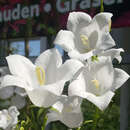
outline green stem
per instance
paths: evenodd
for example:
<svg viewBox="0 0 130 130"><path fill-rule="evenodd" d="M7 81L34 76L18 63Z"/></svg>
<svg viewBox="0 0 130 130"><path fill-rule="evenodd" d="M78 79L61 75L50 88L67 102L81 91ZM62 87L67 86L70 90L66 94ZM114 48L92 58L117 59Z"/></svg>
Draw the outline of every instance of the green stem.
<svg viewBox="0 0 130 130"><path fill-rule="evenodd" d="M45 109L43 117L43 122L41 130L45 130L46 125L47 121L47 116L46 115L48 111L48 109Z"/></svg>
<svg viewBox="0 0 130 130"><path fill-rule="evenodd" d="M99 111L97 107L96 110L94 117L92 130L96 130L98 120L99 116Z"/></svg>
<svg viewBox="0 0 130 130"><path fill-rule="evenodd" d="M103 0L99 0L101 1L100 12L104 12Z"/></svg>

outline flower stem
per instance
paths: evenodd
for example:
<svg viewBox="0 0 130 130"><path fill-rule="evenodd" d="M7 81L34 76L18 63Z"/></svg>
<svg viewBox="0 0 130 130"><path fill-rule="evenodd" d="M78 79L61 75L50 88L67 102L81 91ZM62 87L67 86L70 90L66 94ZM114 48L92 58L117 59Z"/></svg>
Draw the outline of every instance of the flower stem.
<svg viewBox="0 0 130 130"><path fill-rule="evenodd" d="M92 130L96 130L98 118L99 118L99 111L97 107L95 113L94 117Z"/></svg>
<svg viewBox="0 0 130 130"><path fill-rule="evenodd" d="M45 115L43 119L43 121L42 130L45 130L47 120L47 116Z"/></svg>
<svg viewBox="0 0 130 130"><path fill-rule="evenodd" d="M46 108L44 111L43 118L43 122L41 130L45 130L46 125L47 121L47 116L46 115L48 111L49 108Z"/></svg>
<svg viewBox="0 0 130 130"><path fill-rule="evenodd" d="M104 12L103 0L99 0L101 1L100 12Z"/></svg>

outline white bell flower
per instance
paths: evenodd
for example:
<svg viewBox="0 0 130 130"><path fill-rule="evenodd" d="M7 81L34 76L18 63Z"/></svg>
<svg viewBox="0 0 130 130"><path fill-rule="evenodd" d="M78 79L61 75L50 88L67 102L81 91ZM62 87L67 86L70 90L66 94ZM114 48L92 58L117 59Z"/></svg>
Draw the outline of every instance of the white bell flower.
<svg viewBox="0 0 130 130"><path fill-rule="evenodd" d="M111 36L109 32L111 27L111 20L112 14L110 13L105 13L107 12L97 14L92 20L88 14L81 12L73 12L71 13L70 13L68 18L67 27L68 30L63 30L59 31L55 40L54 43L60 45L64 50L68 52L68 54L71 58L75 58L80 60L83 61L87 59L96 54L97 54L103 50L106 50L116 45L115 44L115 43Z"/></svg>
<svg viewBox="0 0 130 130"><path fill-rule="evenodd" d="M22 88L20 88L16 86L2 86L2 82L5 75L10 74L8 67L1 67L0 70L1 75L0 78L1 79L0 84L0 99L2 99L4 101L8 99L10 99L9 102L9 103L11 106L15 106L19 109L21 109L26 105L26 101L25 96L27 95L24 89Z"/></svg>
<svg viewBox="0 0 130 130"><path fill-rule="evenodd" d="M18 121L18 117L19 113L16 107L15 106L11 106L8 110L5 109L0 111L0 128L3 128L5 130L12 130L12 128L14 128Z"/></svg>
<svg viewBox="0 0 130 130"><path fill-rule="evenodd" d="M29 60L23 56L17 55L11 55L6 58L8 63L9 68L12 75L5 76L2 83L3 86L9 86L13 85L18 86L25 89L30 99L34 105L39 106L48 107L55 103L62 93L63 87L64 87L64 83L72 78L75 73L83 66L82 63L76 60L69 60L62 64L62 59L60 54L56 48L47 50L40 55L36 60L35 65Z"/></svg>
<svg viewBox="0 0 130 130"><path fill-rule="evenodd" d="M68 92L69 96L78 96L86 99L93 103L102 110L103 110L107 107L111 100L114 95L114 91L123 85L127 80L130 76L125 72L122 70L117 68L113 68L112 64L111 59L110 57L103 57L103 56L98 58L98 61L95 61L88 64L89 65L85 67L80 74L69 86Z"/></svg>
<svg viewBox="0 0 130 130"><path fill-rule="evenodd" d="M80 106L82 101L82 99L78 97L74 96L70 97L63 95L62 95L61 99L52 106L52 110L49 111L51 112L47 114L48 120L47 119L47 124L53 121L58 121L58 120L60 121L70 128L74 128L78 127L82 124L83 120L83 118Z"/></svg>

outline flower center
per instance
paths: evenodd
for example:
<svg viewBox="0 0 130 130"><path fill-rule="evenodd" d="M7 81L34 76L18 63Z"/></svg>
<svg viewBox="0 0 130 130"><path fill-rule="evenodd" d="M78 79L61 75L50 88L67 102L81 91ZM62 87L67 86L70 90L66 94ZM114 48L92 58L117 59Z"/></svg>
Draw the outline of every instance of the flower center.
<svg viewBox="0 0 130 130"><path fill-rule="evenodd" d="M91 49L89 45L89 42L88 37L84 35L80 35L80 38L82 42L82 44L86 46L88 50L92 50Z"/></svg>
<svg viewBox="0 0 130 130"><path fill-rule="evenodd" d="M7 115L7 121L10 121L11 120L11 116L9 115Z"/></svg>
<svg viewBox="0 0 130 130"><path fill-rule="evenodd" d="M44 85L45 83L45 73L44 69L40 66L37 66L36 68L36 72L37 78L39 82L40 85Z"/></svg>
<svg viewBox="0 0 130 130"><path fill-rule="evenodd" d="M73 111L73 107L71 106L69 106L65 108L65 111L68 112L68 113Z"/></svg>
<svg viewBox="0 0 130 130"><path fill-rule="evenodd" d="M95 80L90 81L94 84L94 86L97 88L95 89L99 89L99 81L95 79Z"/></svg>

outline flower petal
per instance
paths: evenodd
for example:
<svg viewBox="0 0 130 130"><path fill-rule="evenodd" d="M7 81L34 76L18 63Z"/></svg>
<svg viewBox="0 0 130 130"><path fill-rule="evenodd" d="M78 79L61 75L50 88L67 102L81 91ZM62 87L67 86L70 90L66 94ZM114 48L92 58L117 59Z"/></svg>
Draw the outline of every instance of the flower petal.
<svg viewBox="0 0 130 130"><path fill-rule="evenodd" d="M10 86L8 87L4 87L1 89L0 90L0 99L7 99L11 97L14 93L14 86Z"/></svg>
<svg viewBox="0 0 130 130"><path fill-rule="evenodd" d="M60 54L56 48L52 48L54 49L49 49L42 53L36 60L35 64L38 66L42 66L45 71L45 84L47 84L52 83L56 81L56 78L57 68L61 66L62 62L62 59Z"/></svg>
<svg viewBox="0 0 130 130"><path fill-rule="evenodd" d="M103 33L101 40L97 46L96 48L98 49L105 50L110 48L116 45L115 42L109 33Z"/></svg>
<svg viewBox="0 0 130 130"><path fill-rule="evenodd" d="M54 112L50 112L52 113L47 113L47 121L46 125L47 125L51 122L60 120L60 115Z"/></svg>
<svg viewBox="0 0 130 130"><path fill-rule="evenodd" d="M22 109L26 104L26 102L25 98L19 95L16 95L12 97L11 100L11 104L12 106L16 106L18 109Z"/></svg>
<svg viewBox="0 0 130 130"><path fill-rule="evenodd" d="M29 86L33 87L38 86L38 83L37 78L35 72L35 67L30 60L29 61L26 57L19 55L11 55L7 57L6 57L9 67L11 74L17 76L21 77L22 79L22 80L24 79L27 83L28 81Z"/></svg>
<svg viewBox="0 0 130 130"><path fill-rule="evenodd" d="M119 61L119 64L121 62L122 58L120 55L121 52L123 52L125 51L121 48L117 49L112 49L104 51L100 54L97 56L110 56L112 60L115 58Z"/></svg>
<svg viewBox="0 0 130 130"><path fill-rule="evenodd" d="M103 13L98 13L95 17L94 15L93 22L95 22L96 21L99 26L100 30L104 30L105 32L109 32L110 31L111 17L114 15L112 13L102 12Z"/></svg>
<svg viewBox="0 0 130 130"><path fill-rule="evenodd" d="M33 104L40 107L48 107L54 104L59 98L62 93L65 81L61 81L57 82L53 84L41 86L38 88L36 88L30 91L26 90L29 97Z"/></svg>
<svg viewBox="0 0 130 130"><path fill-rule="evenodd" d="M0 67L0 77L2 77L6 75L7 74L9 74L9 71L8 67L7 67L3 66L5 67Z"/></svg>
<svg viewBox="0 0 130 130"><path fill-rule="evenodd" d="M114 91L123 85L130 77L126 72L120 69L116 68L114 69L115 71L115 77L113 85L113 91Z"/></svg>
<svg viewBox="0 0 130 130"><path fill-rule="evenodd" d="M83 91L79 91L78 89L74 91L73 94L74 95L84 98L88 100L94 104L101 110L103 110L107 107L111 100L114 95L115 94L111 91L109 91L104 94L100 96L97 96L91 93ZM72 93L71 94L72 96Z"/></svg>
<svg viewBox="0 0 130 130"><path fill-rule="evenodd" d="M84 61L88 59L93 56L93 51L91 51L87 53L82 54L77 51L73 50L74 51L70 51L68 54L70 58L77 59L81 61Z"/></svg>
<svg viewBox="0 0 130 130"><path fill-rule="evenodd" d="M55 41L54 39L54 44L56 44L60 46L66 51L68 52L74 49L75 47L75 38L74 34L70 31L62 30L60 30L57 35Z"/></svg>
<svg viewBox="0 0 130 130"><path fill-rule="evenodd" d="M71 80L78 70L82 67L83 67L83 65L80 61L73 59L69 59L71 60L67 60L60 68L59 66L58 73L58 77L57 75L58 80L65 80L66 81Z"/></svg>
<svg viewBox="0 0 130 130"><path fill-rule="evenodd" d="M26 94L25 89L18 87L15 88L15 93L23 97L27 96L27 92Z"/></svg>
<svg viewBox="0 0 130 130"><path fill-rule="evenodd" d="M87 13L81 12L73 12L69 14L67 24L67 29L75 33L81 28L85 27L86 26L91 22L91 18Z"/></svg>
<svg viewBox="0 0 130 130"><path fill-rule="evenodd" d="M5 87L10 86L17 86L25 89L32 90L33 88L27 85L26 81L24 79L20 80L22 79L17 76L7 75L5 76L4 76L1 86Z"/></svg>
<svg viewBox="0 0 130 130"><path fill-rule="evenodd" d="M61 121L70 128L74 128L78 127L82 124L83 120L83 117L81 111L80 112L74 113L65 113L63 116L62 120Z"/></svg>
<svg viewBox="0 0 130 130"><path fill-rule="evenodd" d="M82 113L80 107L82 100L82 99L76 96L69 97L64 95L59 99L59 102L53 105L54 108L61 111L57 112L59 111L51 111L50 114L50 116L52 112L53 114L52 114L54 118L54 115L55 115L57 120L59 120L70 128L74 128L78 127L82 124L83 118ZM64 105L61 105L62 104Z"/></svg>
<svg viewBox="0 0 130 130"><path fill-rule="evenodd" d="M103 61L102 59L102 64L104 61L104 65L106 63L107 66L104 67L106 68L104 68L106 72L104 73L101 66L100 65L101 63L96 62L99 64L97 68L95 66L95 68L98 72L99 69L99 76L97 74L94 70L94 69L94 65L93 68L87 68L89 69L87 70L92 69L92 71L88 72L85 67L85 71L78 76L80 77L76 77L78 78L72 82L69 86L69 88L68 92L69 96L79 96L83 98L85 98L93 103L97 106L102 110L104 110L106 108L114 94L111 90L111 85L112 87L113 80L111 79L111 73L110 74L110 76L107 77L110 79L108 79L104 81L105 77L106 77L107 71L108 71L109 74L109 72L111 72L111 70L111 66L107 65L110 62L108 61L107 63L105 59ZM94 89L93 91L91 84L89 84L89 78L91 78L90 76L94 75L93 74L93 72L97 76L99 81L100 81L101 84L102 82L105 88L103 88L103 93L101 90L101 96L96 96L96 92L97 93ZM102 72L105 76L104 78L102 77L99 79L100 74L101 75ZM90 79L91 82L92 79ZM92 67L92 65L90 66L91 67ZM101 73L100 71L101 68ZM113 71L112 74L113 76ZM86 72L86 76L85 74Z"/></svg>

